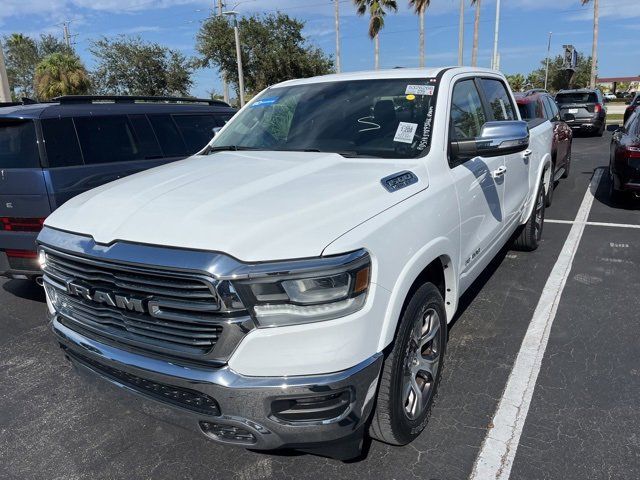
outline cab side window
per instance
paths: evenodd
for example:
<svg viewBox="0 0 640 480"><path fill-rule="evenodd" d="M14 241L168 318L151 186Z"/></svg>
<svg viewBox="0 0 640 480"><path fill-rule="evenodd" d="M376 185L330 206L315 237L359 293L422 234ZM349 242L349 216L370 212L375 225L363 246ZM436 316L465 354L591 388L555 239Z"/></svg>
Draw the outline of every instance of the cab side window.
<svg viewBox="0 0 640 480"><path fill-rule="evenodd" d="M483 78L482 80L482 84L486 99L489 105L494 120L498 121L505 120L516 120L515 110L510 97L505 86L500 80Z"/></svg>
<svg viewBox="0 0 640 480"><path fill-rule="evenodd" d="M451 109L450 134L450 139L454 141L472 140L479 136L482 127L486 121L485 114L479 93L473 80L469 79L456 83L453 90Z"/></svg>

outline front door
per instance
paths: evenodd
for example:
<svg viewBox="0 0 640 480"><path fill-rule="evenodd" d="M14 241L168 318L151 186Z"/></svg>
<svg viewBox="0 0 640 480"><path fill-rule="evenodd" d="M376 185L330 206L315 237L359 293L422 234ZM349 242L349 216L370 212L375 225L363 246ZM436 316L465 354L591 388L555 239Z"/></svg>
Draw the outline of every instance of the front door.
<svg viewBox="0 0 640 480"><path fill-rule="evenodd" d="M460 234L461 238L461 250L460 267L462 288L466 288L478 272L482 270L480 260L494 246L503 226L504 214L502 206L504 191L504 156L496 157L476 157L465 161L457 162L455 158L451 159L451 175L458 194L461 220ZM451 141L473 140L480 135L481 128L488 119L474 79L462 79L453 86L451 107L450 130L449 137Z"/></svg>

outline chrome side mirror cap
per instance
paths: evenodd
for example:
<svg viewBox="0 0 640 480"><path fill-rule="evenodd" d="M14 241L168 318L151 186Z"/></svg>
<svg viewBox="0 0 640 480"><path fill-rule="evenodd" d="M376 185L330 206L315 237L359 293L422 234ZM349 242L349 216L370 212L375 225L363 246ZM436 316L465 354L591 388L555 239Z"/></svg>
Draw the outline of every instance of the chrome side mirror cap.
<svg viewBox="0 0 640 480"><path fill-rule="evenodd" d="M489 157L504 155L520 152L526 150L529 145L529 128L527 122L516 120L514 121L497 121L487 122L483 125L479 136L473 140L457 141L451 141L451 152L454 157L459 160L463 160L473 158L478 156Z"/></svg>

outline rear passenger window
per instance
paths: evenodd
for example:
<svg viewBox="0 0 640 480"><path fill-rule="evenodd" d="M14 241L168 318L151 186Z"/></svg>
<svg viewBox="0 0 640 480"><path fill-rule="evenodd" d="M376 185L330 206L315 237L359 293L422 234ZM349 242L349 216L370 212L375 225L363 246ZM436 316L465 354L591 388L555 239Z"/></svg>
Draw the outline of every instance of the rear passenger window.
<svg viewBox="0 0 640 480"><path fill-rule="evenodd" d="M187 150L181 135L170 115L150 115L149 118L155 132L163 153L165 157L183 156L187 156Z"/></svg>
<svg viewBox="0 0 640 480"><path fill-rule="evenodd" d="M73 122L71 118L53 118L41 120L41 123L49 167L54 168L61 167L82 165L83 161Z"/></svg>
<svg viewBox="0 0 640 480"><path fill-rule="evenodd" d="M474 81L470 79L458 82L454 87L451 110L451 131L450 136L452 140L458 141L475 139L480 133L482 127L486 121L486 118L480 97Z"/></svg>
<svg viewBox="0 0 640 480"><path fill-rule="evenodd" d="M173 115L173 118L178 128L181 133L187 148L189 154L195 153L207 145L214 135L213 129L219 125L213 115Z"/></svg>
<svg viewBox="0 0 640 480"><path fill-rule="evenodd" d="M485 95L491 109L494 120L515 120L516 118L514 109L509 95L504 85L501 81L493 79L482 79L482 83Z"/></svg>
<svg viewBox="0 0 640 480"><path fill-rule="evenodd" d="M137 141L132 126L125 115L115 115L113 116L89 117L76 117L74 121L85 164L95 164L121 162L143 159L148 156Z"/></svg>
<svg viewBox="0 0 640 480"><path fill-rule="evenodd" d="M137 115L129 115L129 120L133 127L136 138L141 150L144 154L144 159L157 158L162 158L162 153L154 132L146 116L142 114Z"/></svg>

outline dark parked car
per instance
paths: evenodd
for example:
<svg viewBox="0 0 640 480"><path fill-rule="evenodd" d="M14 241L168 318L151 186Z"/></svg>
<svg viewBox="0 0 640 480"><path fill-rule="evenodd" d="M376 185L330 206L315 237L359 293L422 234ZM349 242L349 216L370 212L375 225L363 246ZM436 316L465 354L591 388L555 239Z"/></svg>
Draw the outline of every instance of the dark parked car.
<svg viewBox="0 0 640 480"><path fill-rule="evenodd" d="M546 199L547 206L551 205L556 182L561 178L567 178L569 174L571 162L571 151L573 135L572 129L565 122L561 120L559 110L552 96L547 93L538 91L529 91L522 94L516 94L516 99L522 119L528 121L531 127L548 120L553 124L554 128L552 151L553 170L552 175L553 182Z"/></svg>
<svg viewBox="0 0 640 480"><path fill-rule="evenodd" d="M555 100L559 107L562 119L575 131L588 132L602 137L606 127L606 111L604 98L600 90L595 89L580 89L578 90L562 90L556 94Z"/></svg>
<svg viewBox="0 0 640 480"><path fill-rule="evenodd" d="M615 200L620 200L625 193L630 193L637 198L640 198L640 109L636 109L627 120L623 127L618 130L613 134L610 149L610 162L609 166L610 182L610 189L611 197Z"/></svg>
<svg viewBox="0 0 640 480"><path fill-rule="evenodd" d="M623 124L627 122L627 121L631 115L640 105L640 93L636 93L635 95L630 102L629 101L625 110L624 115Z"/></svg>
<svg viewBox="0 0 640 480"><path fill-rule="evenodd" d="M40 274L35 242L44 220L51 212L75 195L124 176L189 156L203 148L214 135L213 129L221 127L236 111L221 101L159 97L59 97L55 102L6 106L0 109L0 275L16 278L37 278Z"/></svg>

